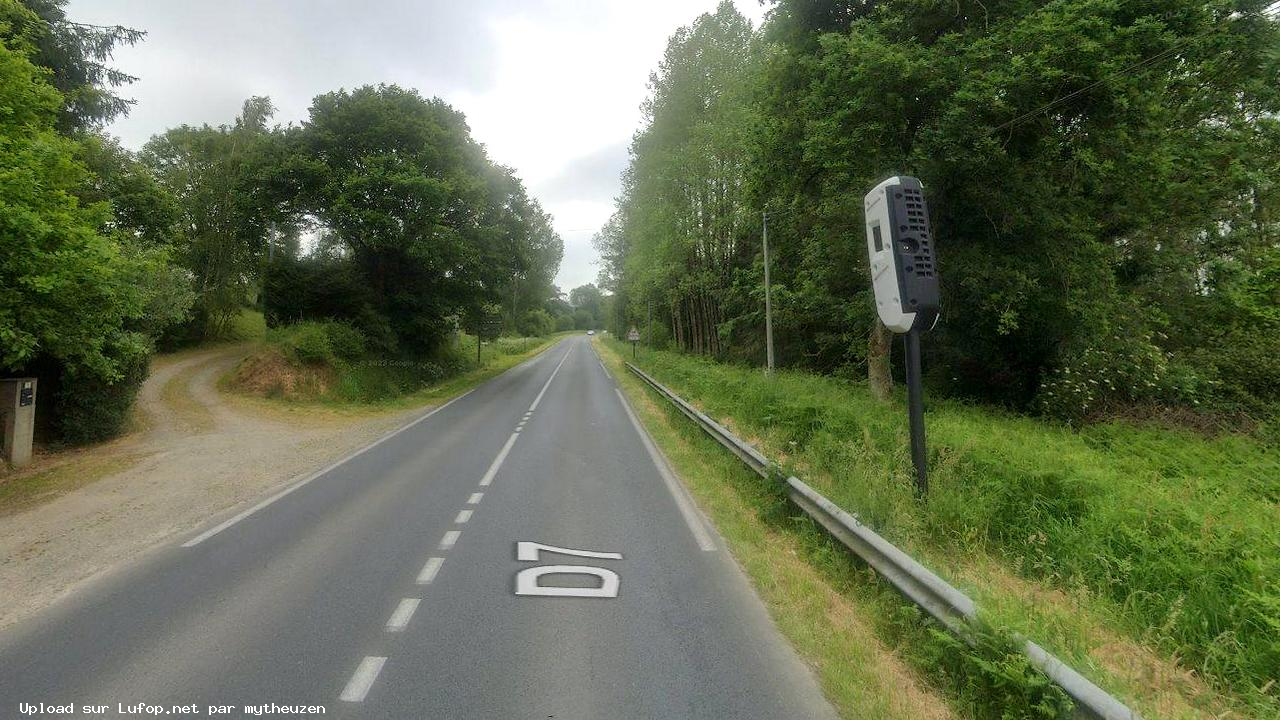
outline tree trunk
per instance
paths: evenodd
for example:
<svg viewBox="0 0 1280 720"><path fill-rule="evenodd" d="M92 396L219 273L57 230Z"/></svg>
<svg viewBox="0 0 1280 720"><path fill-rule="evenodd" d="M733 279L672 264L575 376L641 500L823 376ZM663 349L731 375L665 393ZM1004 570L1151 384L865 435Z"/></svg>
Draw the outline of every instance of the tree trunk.
<svg viewBox="0 0 1280 720"><path fill-rule="evenodd" d="M673 302L671 306L672 321L676 345L677 350L685 351L686 347L684 340L684 333L678 303Z"/></svg>
<svg viewBox="0 0 1280 720"><path fill-rule="evenodd" d="M873 322L869 337L869 342L867 359L868 365L868 382L873 396L879 400L886 401L891 397L893 386L893 380L890 363L890 355L892 334L877 317Z"/></svg>

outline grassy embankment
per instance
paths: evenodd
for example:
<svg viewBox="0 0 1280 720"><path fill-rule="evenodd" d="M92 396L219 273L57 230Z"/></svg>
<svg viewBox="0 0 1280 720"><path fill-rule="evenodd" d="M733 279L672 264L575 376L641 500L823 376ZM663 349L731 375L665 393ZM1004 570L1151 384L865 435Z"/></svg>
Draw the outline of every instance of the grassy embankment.
<svg viewBox="0 0 1280 720"><path fill-rule="evenodd" d="M632 398L641 399L641 414L765 595L784 631L818 668L828 694L851 716L876 716L848 685L872 682L849 638L832 633L831 597L848 603L886 645L963 716L1053 714L1056 699L1010 657L999 658L999 635L1015 630L1033 638L1150 718L1278 717L1276 674L1280 657L1280 451L1239 435L1206 438L1188 432L1126 423L1108 423L1078 431L959 403L932 402L928 409L932 490L925 504L912 498L904 409L874 401L861 384L788 371L769 381L756 369L728 366L671 353L642 352L640 365L913 555L975 598L993 632L993 645L975 655L950 645L871 574L736 462L620 368L630 349L606 340L602 353ZM793 552L818 574L817 586L787 581L779 567L793 564Z"/></svg>
<svg viewBox="0 0 1280 720"><path fill-rule="evenodd" d="M297 410L313 410L319 407L342 414L376 412L413 407L454 396L532 357L572 332L542 337L517 338L505 337L483 344L478 367L475 336L460 334L434 358L421 360L391 359L369 354L364 349L363 340L344 337L344 325L328 323L303 323L268 331L262 347L243 361L222 382L223 387L258 401L257 405Z"/></svg>

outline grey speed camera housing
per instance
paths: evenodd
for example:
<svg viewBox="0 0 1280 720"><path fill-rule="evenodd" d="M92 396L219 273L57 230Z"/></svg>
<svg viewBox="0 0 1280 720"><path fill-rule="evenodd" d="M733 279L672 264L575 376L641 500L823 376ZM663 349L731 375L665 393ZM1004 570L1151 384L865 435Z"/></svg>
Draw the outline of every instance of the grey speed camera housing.
<svg viewBox="0 0 1280 720"><path fill-rule="evenodd" d="M916 177L894 176L880 183L864 197L864 206L870 270L879 317L888 328L897 333L930 329L938 316L939 306L938 279L928 216L921 183Z"/></svg>

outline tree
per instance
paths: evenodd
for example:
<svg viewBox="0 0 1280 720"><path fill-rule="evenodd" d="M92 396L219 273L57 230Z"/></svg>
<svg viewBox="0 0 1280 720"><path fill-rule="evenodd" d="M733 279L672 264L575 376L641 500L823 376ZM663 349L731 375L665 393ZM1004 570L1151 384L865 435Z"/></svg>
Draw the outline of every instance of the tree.
<svg viewBox="0 0 1280 720"><path fill-rule="evenodd" d="M23 34L32 45L31 62L50 70L52 85L63 97L56 128L64 134L96 129L127 113L133 101L117 94L116 90L138 79L106 65L119 45L134 45L145 36L145 32L117 25L101 26L73 22L67 19L64 8L68 0L22 0L25 12L16 12L16 3L8 3L4 14L8 19L10 29L7 34Z"/></svg>
<svg viewBox="0 0 1280 720"><path fill-rule="evenodd" d="M275 187L276 176L288 171L288 157L281 137L266 126L275 109L267 97L249 98L233 126L179 126L153 138L146 145L140 157L177 202L181 242L175 249L175 259L193 275L199 335L208 338L222 337L234 317L247 305L253 287L257 283L269 233L278 225L292 222L286 206L289 190Z"/></svg>
<svg viewBox="0 0 1280 720"><path fill-rule="evenodd" d="M175 197L159 181L153 172L130 151L122 147L117 139L98 134L84 133L77 149L78 158L89 170L85 186L77 193L82 204L109 203L112 211L103 232L118 233L118 238L123 246L159 247L172 248L182 240L180 207Z"/></svg>
<svg viewBox="0 0 1280 720"><path fill-rule="evenodd" d="M583 316L585 325L578 329L593 329L601 326L603 318L602 305L602 292L593 284L589 283L573 289L570 293L569 302L574 309L575 319L579 317L579 312L585 312Z"/></svg>
<svg viewBox="0 0 1280 720"><path fill-rule="evenodd" d="M682 350L756 359L763 357L758 221L769 215L775 333L781 362L831 372L865 372L878 392L887 394L893 348L873 311L866 264L861 197L889 174L915 174L924 180L935 228L944 301L943 318L927 343L929 380L937 390L1080 420L1143 404L1211 405L1222 411L1265 413L1280 379L1266 360L1280 344L1276 325L1260 320L1237 332L1232 321L1269 294L1268 261L1275 249L1276 114L1280 111L1280 28L1261 0L1225 5L1186 0L1153 7L1099 0L952 5L781 0L758 36L726 4L675 33L656 72L615 215L595 238L604 262L601 283L617 296L616 322L633 321L653 302ZM1101 387L1080 389L1069 383L1083 370L1096 374Z"/></svg>
<svg viewBox="0 0 1280 720"><path fill-rule="evenodd" d="M736 271L747 270L754 257L755 215L745 206L746 176L754 120L747 96L748 82L757 57L750 24L729 2L721 2L714 14L704 14L672 36L658 70L650 78L650 96L643 107L645 125L632 142L632 164L626 175L618 213L595 239L606 261L604 282L622 300L616 312L629 316L647 314L650 305L669 322L679 348L718 355L725 350L721 333L733 333L733 323L726 323L724 305ZM739 325L751 324L754 318L739 318Z"/></svg>
<svg viewBox="0 0 1280 720"><path fill-rule="evenodd" d="M298 133L298 151L302 159L303 193L299 203L342 241L370 293L372 310L387 321L402 353L430 354L448 335L455 316L475 316L490 305L510 299L509 314L527 310L537 295L551 291L550 280L558 266L563 245L550 227L550 220L509 169L494 165L471 137L463 115L438 99L424 99L415 91L384 85L321 95L314 100L309 119Z"/></svg>
<svg viewBox="0 0 1280 720"><path fill-rule="evenodd" d="M41 397L52 397L61 438L76 442L105 438L119 431L145 370L149 352L147 316L155 296L137 282L154 258L123 254L114 240L100 230L110 224L110 207L104 203L81 204L77 196L89 183L87 169L76 160L76 143L56 133L56 121L64 100L27 56L34 48L14 31L13 17L32 24L31 16L8 0L0 0L0 104L0 118L0 365L6 373L35 373L48 382Z"/></svg>
<svg viewBox="0 0 1280 720"><path fill-rule="evenodd" d="M511 239L511 259L513 270L507 287L500 290L510 325L515 328L530 311L543 312L542 306L559 293L552 282L563 255L563 241L553 228L551 216L545 212L537 201L527 196L525 189L510 170L506 170L517 187L513 189L505 231Z"/></svg>

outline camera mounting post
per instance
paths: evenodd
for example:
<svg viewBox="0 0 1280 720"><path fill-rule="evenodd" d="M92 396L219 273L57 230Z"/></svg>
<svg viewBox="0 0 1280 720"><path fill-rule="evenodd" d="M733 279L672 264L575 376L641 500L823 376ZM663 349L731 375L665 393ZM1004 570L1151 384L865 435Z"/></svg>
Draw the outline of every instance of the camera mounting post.
<svg viewBox="0 0 1280 720"><path fill-rule="evenodd" d="M911 450L918 494L927 494L927 459L923 410L920 334L932 328L938 319L940 298L934 248L922 184L918 178L907 176L893 176L876 185L863 199L870 272L878 316L888 329L904 336Z"/></svg>

